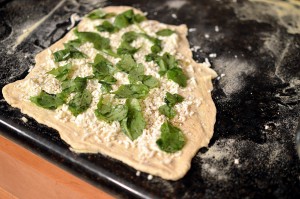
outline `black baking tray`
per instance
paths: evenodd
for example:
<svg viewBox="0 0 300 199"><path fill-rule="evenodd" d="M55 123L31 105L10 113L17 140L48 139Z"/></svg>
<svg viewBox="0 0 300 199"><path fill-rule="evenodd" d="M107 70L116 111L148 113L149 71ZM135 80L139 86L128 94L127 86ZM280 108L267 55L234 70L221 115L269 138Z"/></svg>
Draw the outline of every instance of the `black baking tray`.
<svg viewBox="0 0 300 199"><path fill-rule="evenodd" d="M0 89L6 84L26 77L30 66L34 65L34 56L65 35L70 24L70 16L75 13L81 16L98 7L110 5L128 5L139 8L148 13L146 17L170 24L187 24L190 29L188 38L194 50L193 54L196 61L203 62L207 57L211 61L212 67L220 76L214 80L213 98L218 110L214 135L208 147L200 149L193 159L190 171L180 180L174 182L155 177L148 181L146 172L136 177L136 170L118 161L99 154L76 154L70 151L67 144L59 138L57 131L40 124L17 109L10 107L0 94L0 130L2 135L9 138L51 162L117 197L126 198L282 198L300 198L300 165L295 146L295 131L299 117L300 73L300 4L294 1L258 0L254 1L242 0L196 0L176 1L149 0L119 1L71 0L60 1L56 0L32 0L22 1L0 0ZM36 29L17 46L15 44L19 36L42 18ZM29 122L24 123L20 118L27 117Z"/></svg>

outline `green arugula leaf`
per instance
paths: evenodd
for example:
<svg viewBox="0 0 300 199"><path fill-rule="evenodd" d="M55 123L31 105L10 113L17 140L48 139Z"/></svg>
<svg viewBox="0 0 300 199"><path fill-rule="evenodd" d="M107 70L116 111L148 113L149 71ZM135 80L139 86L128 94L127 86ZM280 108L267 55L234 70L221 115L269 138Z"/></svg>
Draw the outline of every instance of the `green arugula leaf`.
<svg viewBox="0 0 300 199"><path fill-rule="evenodd" d="M128 26L133 23L132 19L134 15L134 14L133 10L128 10L120 14L115 17L114 25L119 28L119 29L124 28Z"/></svg>
<svg viewBox="0 0 300 199"><path fill-rule="evenodd" d="M105 94L109 93L112 89L112 88L111 84L101 81L98 82L101 83L101 90L103 94Z"/></svg>
<svg viewBox="0 0 300 199"><path fill-rule="evenodd" d="M183 102L184 98L180 95L178 94L172 94L168 92L166 94L165 101L168 106L174 106L175 104Z"/></svg>
<svg viewBox="0 0 300 199"><path fill-rule="evenodd" d="M86 88L87 84L87 78L77 77L75 79L63 81L62 84L62 88L63 92L67 93L78 92L84 92L82 91Z"/></svg>
<svg viewBox="0 0 300 199"><path fill-rule="evenodd" d="M162 49L160 45L158 45L154 44L156 45L151 46L151 52L155 54L156 54L162 51Z"/></svg>
<svg viewBox="0 0 300 199"><path fill-rule="evenodd" d="M87 15L88 18L93 20L98 19L107 19L115 16L115 13L106 13L102 10L98 9L99 10L96 10L92 12Z"/></svg>
<svg viewBox="0 0 300 199"><path fill-rule="evenodd" d="M151 75L143 75L143 78L142 83L150 88L154 88L159 86L159 82L157 78L156 78Z"/></svg>
<svg viewBox="0 0 300 199"><path fill-rule="evenodd" d="M95 110L95 114L98 119L101 120L108 122L119 121L123 120L127 115L128 109L129 108L125 105L120 105L112 106L110 103L106 104L103 102L103 98L102 96L97 106L97 109Z"/></svg>
<svg viewBox="0 0 300 199"><path fill-rule="evenodd" d="M110 44L110 40L107 38L103 37L97 33L93 32L78 32L77 28L76 30L75 28L74 32L77 37L83 42L89 42L93 43L95 49L100 50L111 49Z"/></svg>
<svg viewBox="0 0 300 199"><path fill-rule="evenodd" d="M97 54L94 59L93 65L97 65L98 63L103 62L107 63L108 65L112 65L112 63L110 61L100 54Z"/></svg>
<svg viewBox="0 0 300 199"><path fill-rule="evenodd" d="M113 33L119 30L117 29L119 28L117 28L112 24L108 21L104 21L101 25L94 27L100 32L106 32Z"/></svg>
<svg viewBox="0 0 300 199"><path fill-rule="evenodd" d="M68 104L69 106L68 108L73 115L76 116L82 113L88 109L92 101L92 95L89 90L85 90L82 92L77 92L75 96L71 100Z"/></svg>
<svg viewBox="0 0 300 199"><path fill-rule="evenodd" d="M165 75L168 70L174 68L174 67L178 67L178 63L175 58L175 57L171 55L168 53L164 53L163 56L157 56L155 57L154 55L154 61L158 64L159 68L160 68L159 73L161 76Z"/></svg>
<svg viewBox="0 0 300 199"><path fill-rule="evenodd" d="M135 48L130 45L130 43L124 41L122 42L121 43L117 50L117 54L120 55L130 54L131 55L135 54L139 49L140 48Z"/></svg>
<svg viewBox="0 0 300 199"><path fill-rule="evenodd" d="M143 15L139 14L135 14L133 18L134 23L141 23L141 22L146 20L147 18Z"/></svg>
<svg viewBox="0 0 300 199"><path fill-rule="evenodd" d="M165 122L161 127L161 136L156 142L156 143L162 151L164 151L168 153L174 153L180 150L184 147L185 143L185 139L183 134L181 130L170 123L169 122Z"/></svg>
<svg viewBox="0 0 300 199"><path fill-rule="evenodd" d="M56 79L61 80L59 81L63 81L67 79L68 79L69 73L70 75L72 65L70 64L71 63L67 64L63 66L57 67L59 68L54 68L48 72L46 73L54 75Z"/></svg>
<svg viewBox="0 0 300 199"><path fill-rule="evenodd" d="M130 43L131 43L138 38L139 35L140 34L133 31L131 31L124 33L122 36L122 40L127 42Z"/></svg>
<svg viewBox="0 0 300 199"><path fill-rule="evenodd" d="M132 140L134 140L138 138L142 133L144 128L145 128L146 124L145 120L144 120L140 104L138 100L136 99L127 99L126 101L126 105L128 108L127 118L123 119L120 124L123 132Z"/></svg>
<svg viewBox="0 0 300 199"><path fill-rule="evenodd" d="M50 94L44 91L41 91L39 95L31 97L30 96L30 101L34 103L38 106L45 108L45 109L54 110L56 109L64 103L60 98L53 94Z"/></svg>
<svg viewBox="0 0 300 199"><path fill-rule="evenodd" d="M65 49L54 52L53 54L55 62L58 62L67 60L71 58L76 59L87 58L87 55L81 52L74 47L72 46L68 46L68 48L65 48Z"/></svg>
<svg viewBox="0 0 300 199"><path fill-rule="evenodd" d="M117 81L113 76L115 70L112 63L102 56L103 55L97 54L94 60L94 62L92 66L94 75L98 80L102 80L104 82L113 84L114 83Z"/></svg>
<svg viewBox="0 0 300 199"><path fill-rule="evenodd" d="M167 91L166 96L164 100L165 100L166 104L159 107L159 112L169 118L172 119L176 116L177 112L176 111L173 107L174 106L178 103L182 102L184 99L181 95L177 94L172 94L168 92Z"/></svg>
<svg viewBox="0 0 300 199"><path fill-rule="evenodd" d="M147 39L153 43L153 46L151 46L151 52L154 54L156 54L162 51L161 42L161 40L155 37L152 37L145 33L140 33L141 36Z"/></svg>
<svg viewBox="0 0 300 199"><path fill-rule="evenodd" d="M108 93L112 90L112 86L111 85L116 83L117 80L113 77L113 75L116 71L116 69L114 68L112 63L105 58L100 54L97 54L92 65L94 77L98 79L101 84L101 89L103 93Z"/></svg>
<svg viewBox="0 0 300 199"><path fill-rule="evenodd" d="M163 29L161 30L157 32L156 31L156 35L161 36L169 36L173 34L174 33L176 32L170 29Z"/></svg>
<svg viewBox="0 0 300 199"><path fill-rule="evenodd" d="M167 69L171 69L177 67L178 67L178 63L175 57L168 53L164 53L161 59L163 60L161 61L165 64Z"/></svg>
<svg viewBox="0 0 300 199"><path fill-rule="evenodd" d="M160 106L159 108L159 112L169 118L172 119L175 117L177 113L175 109L174 108L169 106L165 104L165 105Z"/></svg>
<svg viewBox="0 0 300 199"><path fill-rule="evenodd" d="M77 48L81 46L82 45L82 41L79 39L73 39L75 40L71 40L66 43L63 44L65 48L71 48L72 47Z"/></svg>
<svg viewBox="0 0 300 199"><path fill-rule="evenodd" d="M179 84L180 86L185 87L187 86L187 78L183 72L184 71L180 68L173 68L167 71L167 78Z"/></svg>
<svg viewBox="0 0 300 199"><path fill-rule="evenodd" d="M138 38L139 34L133 31L131 31L124 33L122 36L122 41L120 45L117 50L117 54L121 55L128 54L132 55L138 51L139 49L140 48L135 48L131 46L131 43Z"/></svg>
<svg viewBox="0 0 300 199"><path fill-rule="evenodd" d="M180 86L185 87L187 86L187 78L182 69L178 67L178 62L175 57L176 56L173 56L168 53L164 53L163 56L159 56L153 53L146 55L145 59L146 59L147 62L151 61L155 61L159 67L159 74L162 76L166 74L167 74L167 78L179 84Z"/></svg>
<svg viewBox="0 0 300 199"><path fill-rule="evenodd" d="M158 62L158 60L160 57L160 56L154 53L151 53L145 56L145 58L146 62L155 61L153 62Z"/></svg>
<svg viewBox="0 0 300 199"><path fill-rule="evenodd" d="M133 10L131 9L132 10L128 10L122 13L121 13L115 17L114 26L120 29L123 28L127 27L132 24L137 23L139 23L145 20L147 18L139 14L134 14Z"/></svg>
<svg viewBox="0 0 300 199"><path fill-rule="evenodd" d="M138 98L136 99L144 98L148 95L149 91L149 89L146 85L140 84L129 84L125 85L121 85L118 89L118 90L114 92L116 98Z"/></svg>
<svg viewBox="0 0 300 199"><path fill-rule="evenodd" d="M135 83L139 81L142 81L144 77L144 66L142 64L138 64L129 71L128 80L129 78L130 83Z"/></svg>
<svg viewBox="0 0 300 199"><path fill-rule="evenodd" d="M128 73L129 72L134 68L137 64L131 55L127 54L121 56L121 60L116 64L116 67L120 70Z"/></svg>

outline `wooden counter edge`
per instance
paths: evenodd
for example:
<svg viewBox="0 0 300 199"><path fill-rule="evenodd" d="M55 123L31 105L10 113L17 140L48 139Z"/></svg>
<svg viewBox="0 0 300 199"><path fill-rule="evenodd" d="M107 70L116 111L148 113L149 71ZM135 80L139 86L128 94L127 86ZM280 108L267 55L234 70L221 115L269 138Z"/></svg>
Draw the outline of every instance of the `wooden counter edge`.
<svg viewBox="0 0 300 199"><path fill-rule="evenodd" d="M0 135L0 196L7 198L42 198L46 199L49 198L66 199L64 198L80 199L84 198L91 199L93 198L110 199L114 197L101 190L93 186L42 158L38 156L21 146Z"/></svg>

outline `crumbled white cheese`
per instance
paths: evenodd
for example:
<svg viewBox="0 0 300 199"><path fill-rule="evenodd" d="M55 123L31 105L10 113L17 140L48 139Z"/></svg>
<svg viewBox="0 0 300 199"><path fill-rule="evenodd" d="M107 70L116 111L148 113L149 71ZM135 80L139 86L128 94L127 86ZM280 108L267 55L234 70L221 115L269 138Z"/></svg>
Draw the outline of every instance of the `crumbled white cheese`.
<svg viewBox="0 0 300 199"><path fill-rule="evenodd" d="M203 36L207 39L211 36L208 34L206 34Z"/></svg>
<svg viewBox="0 0 300 199"><path fill-rule="evenodd" d="M198 46L193 46L191 49L192 51L196 52L202 47Z"/></svg>
<svg viewBox="0 0 300 199"><path fill-rule="evenodd" d="M152 175L148 175L147 179L150 180L154 179L153 178L153 176Z"/></svg>
<svg viewBox="0 0 300 199"><path fill-rule="evenodd" d="M215 32L219 32L219 27L217 26L215 26Z"/></svg>
<svg viewBox="0 0 300 199"><path fill-rule="evenodd" d="M239 159L234 159L234 164L239 164Z"/></svg>
<svg viewBox="0 0 300 199"><path fill-rule="evenodd" d="M177 19L177 15L174 13L171 14L172 18Z"/></svg>
<svg viewBox="0 0 300 199"><path fill-rule="evenodd" d="M216 53L213 53L209 54L209 57L212 58L216 58L217 56L217 54Z"/></svg>
<svg viewBox="0 0 300 199"><path fill-rule="evenodd" d="M139 171L137 171L136 174L136 176L140 176L141 172Z"/></svg>
<svg viewBox="0 0 300 199"><path fill-rule="evenodd" d="M190 32L194 32L198 29L194 28L189 28L188 31Z"/></svg>
<svg viewBox="0 0 300 199"><path fill-rule="evenodd" d="M27 124L28 120L27 118L23 116L21 119L25 124L26 122Z"/></svg>

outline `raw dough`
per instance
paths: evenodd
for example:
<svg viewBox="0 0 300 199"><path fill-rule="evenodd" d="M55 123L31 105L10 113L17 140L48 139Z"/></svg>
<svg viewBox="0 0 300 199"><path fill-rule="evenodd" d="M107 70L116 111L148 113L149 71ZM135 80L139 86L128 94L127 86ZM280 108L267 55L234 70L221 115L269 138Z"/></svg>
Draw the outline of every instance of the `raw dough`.
<svg viewBox="0 0 300 199"><path fill-rule="evenodd" d="M56 112L39 107L27 100L22 100L22 96L26 95L26 90L22 90L20 86L27 80L36 76L45 66L45 59L49 56L48 49L46 49L35 56L36 64L32 71L27 75L25 79L14 82L7 85L2 90L5 100L12 106L20 109L22 113L26 114L32 117L40 123L44 124L57 130L64 141L69 144L71 149L76 152L83 153L102 153L125 163L138 170L170 180L177 180L184 176L189 169L191 164L191 160L201 147L207 146L213 134L216 115L216 109L210 93L212 86L211 79L216 77L216 73L204 64L196 63L192 58L192 53L189 47L188 41L186 38L188 28L184 25L176 26L168 25L168 27L175 29L179 35L179 45L178 52L182 54L190 63L191 68L184 71L190 78L194 78L197 88L191 92L186 89L178 93L187 98L192 95L197 99L201 99L201 105L197 107L193 105L192 110L195 113L189 117L179 128L185 133L186 140L186 144L178 156L174 157L171 162L167 164L163 164L160 158L154 154L150 161L142 162L137 158L139 152L137 148L131 147L127 148L123 145L116 144L110 145L104 144L100 144L96 141L84 142L82 138L85 129L77 126L71 121L62 122L54 117ZM48 48L54 53L58 49L63 49L63 45L70 37L72 30L66 36ZM132 8L130 7L120 6L118 7L105 7L103 11L119 13ZM87 19L84 18L78 26L79 32ZM134 9L135 12L141 13L141 11ZM154 21L153 23L159 23Z"/></svg>

